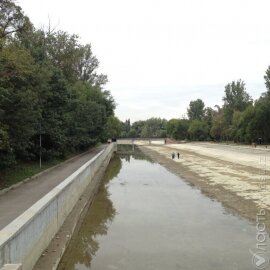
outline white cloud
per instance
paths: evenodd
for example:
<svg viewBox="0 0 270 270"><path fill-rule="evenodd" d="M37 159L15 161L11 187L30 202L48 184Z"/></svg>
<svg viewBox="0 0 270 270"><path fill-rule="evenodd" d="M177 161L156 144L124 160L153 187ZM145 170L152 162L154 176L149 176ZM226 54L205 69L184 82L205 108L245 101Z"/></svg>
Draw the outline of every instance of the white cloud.
<svg viewBox="0 0 270 270"><path fill-rule="evenodd" d="M270 19L268 13L270 6L269 0L222 0L218 1L214 0L132 0L79 0L75 1L53 0L20 0L18 2L36 25L47 24L49 16L52 24L71 33L77 33L81 36L82 42L91 43L94 51L101 63L100 70L108 75L110 82L107 86L115 97L118 104L117 115L123 120L128 117L133 120L144 119L151 116L157 116L169 118L182 116L190 100L198 98L202 98L208 106L221 103L224 87L228 82L241 78L247 82L247 90L256 98L264 91L263 78L264 73L270 62L270 40L268 33L270 26Z"/></svg>

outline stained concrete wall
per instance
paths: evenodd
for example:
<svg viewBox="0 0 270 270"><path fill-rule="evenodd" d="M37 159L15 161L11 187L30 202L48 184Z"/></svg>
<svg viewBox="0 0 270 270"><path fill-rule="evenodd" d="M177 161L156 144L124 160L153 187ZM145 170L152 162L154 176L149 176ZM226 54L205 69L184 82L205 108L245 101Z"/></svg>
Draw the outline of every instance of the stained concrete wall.
<svg viewBox="0 0 270 270"><path fill-rule="evenodd" d="M22 263L22 270L27 270L32 269L38 259L44 250L58 231L68 215L71 211L85 189L91 181L94 175L102 164L105 159L111 156L116 148L114 143L112 143L81 167L22 214L2 230L0 232L0 268L5 264L11 264Z"/></svg>

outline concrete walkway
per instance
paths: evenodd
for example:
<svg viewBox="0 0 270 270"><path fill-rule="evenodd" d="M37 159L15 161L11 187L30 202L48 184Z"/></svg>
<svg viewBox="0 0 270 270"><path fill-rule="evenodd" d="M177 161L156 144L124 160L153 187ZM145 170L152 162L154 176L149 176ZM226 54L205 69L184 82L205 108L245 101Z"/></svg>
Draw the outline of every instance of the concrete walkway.
<svg viewBox="0 0 270 270"><path fill-rule="evenodd" d="M2 229L21 214L65 179L85 163L92 158L103 149L105 148L105 144L96 148L90 150L83 154L69 160L61 164L49 171L44 173L35 179L25 183L16 188L9 191L0 196L0 230Z"/></svg>

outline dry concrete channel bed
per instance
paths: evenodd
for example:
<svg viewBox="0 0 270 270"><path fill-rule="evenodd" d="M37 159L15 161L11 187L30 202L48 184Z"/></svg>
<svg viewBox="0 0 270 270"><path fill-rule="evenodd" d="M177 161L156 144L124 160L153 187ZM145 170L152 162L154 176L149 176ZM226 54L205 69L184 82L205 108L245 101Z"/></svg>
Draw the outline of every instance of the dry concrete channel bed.
<svg viewBox="0 0 270 270"><path fill-rule="evenodd" d="M269 213L270 199L270 188L269 184L270 172L270 153L269 149L261 148L260 149L247 146L236 146L207 143L192 143L163 145L164 141L159 141L155 140L150 146L147 141L138 141L131 141L136 143L143 152L155 162L160 164L174 174L179 176L190 185L195 187L208 197L220 202L234 215L234 213L243 217L255 223L259 211L264 211L266 216L265 223L268 230L270 229ZM88 207L87 201L89 197L80 194L81 205L77 206L64 225L55 237L48 248L41 253L43 254L34 269L55 269L63 252L63 248L69 241L62 241L66 236L70 237L76 226L75 220L82 220L83 215L81 209ZM0 257L3 258L13 248L9 248L0 250ZM104 171L106 166L100 170L100 175L96 177L96 184ZM176 157L172 159L172 152L181 154L179 159ZM0 233L0 249L1 247L1 239L6 238L2 230ZM29 268L23 266L23 270L27 270L33 268L33 263L29 263ZM95 190L95 186L90 186L87 191L91 193ZM13 199L18 191L13 190L14 196L11 196ZM24 194L32 195L30 190ZM121 141L127 145L130 141ZM20 245L14 248L24 248ZM87 162L87 157L82 163ZM18 209L14 213L19 214ZM20 261L14 261L10 260L11 263ZM34 200L38 201L35 195ZM56 182L52 187L56 187ZM10 221L10 216L6 219ZM50 255L54 253L54 257Z"/></svg>
<svg viewBox="0 0 270 270"><path fill-rule="evenodd" d="M263 209L268 210L270 206L270 150L267 148L254 148L250 146L241 146L227 145L208 143L187 143L185 144L172 144L164 146L143 146L142 148L146 153L172 171L191 183L199 187L210 196L216 198L236 211L252 220L255 220L258 209ZM181 154L179 158L172 159L172 152ZM270 228L269 222L267 227Z"/></svg>

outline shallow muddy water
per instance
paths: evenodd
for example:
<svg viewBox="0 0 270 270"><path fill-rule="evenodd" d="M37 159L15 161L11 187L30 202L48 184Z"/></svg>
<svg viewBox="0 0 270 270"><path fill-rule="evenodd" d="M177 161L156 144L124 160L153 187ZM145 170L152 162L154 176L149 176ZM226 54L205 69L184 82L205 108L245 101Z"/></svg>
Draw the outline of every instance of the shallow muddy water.
<svg viewBox="0 0 270 270"><path fill-rule="evenodd" d="M219 203L207 197L197 189L190 186L179 177L171 173L159 164L153 163L141 154L134 155L116 155L110 162L98 193L94 200L78 233L72 240L69 247L60 264L58 269L99 270L153 270L196 269L207 270L258 269L252 262L252 250L256 253L256 238L257 230L255 225L240 217L232 214ZM259 257L255 257L254 262L258 262ZM270 242L265 242L267 246Z"/></svg>

